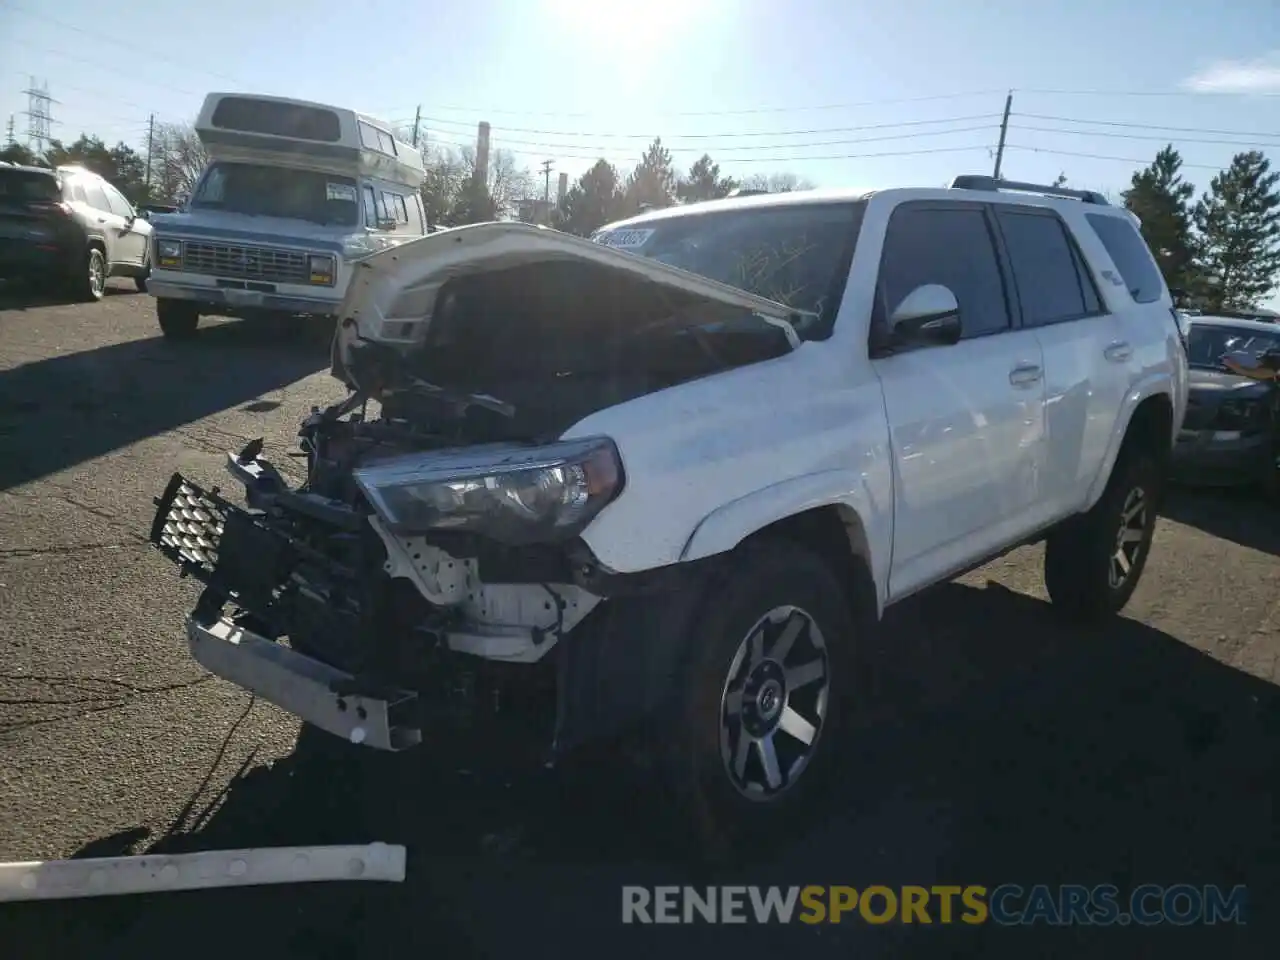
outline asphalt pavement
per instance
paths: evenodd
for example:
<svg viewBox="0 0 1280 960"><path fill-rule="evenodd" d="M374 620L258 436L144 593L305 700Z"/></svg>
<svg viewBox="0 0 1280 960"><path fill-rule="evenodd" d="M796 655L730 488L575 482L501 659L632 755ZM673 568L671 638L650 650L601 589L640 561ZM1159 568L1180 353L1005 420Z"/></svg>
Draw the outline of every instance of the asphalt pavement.
<svg viewBox="0 0 1280 960"><path fill-rule="evenodd" d="M623 884L705 884L708 876L685 860L643 778L598 758L563 773L509 768L444 748L391 757L360 751L311 730L205 673L187 657L180 627L196 589L145 544L153 502L174 469L224 486L223 454L261 436L277 463L293 448L296 425L309 408L342 395L327 373L328 330L213 323L191 344L162 341L149 298L120 286L97 305L33 302L0 290L0 860L17 860L284 844L390 842L409 846L408 881L398 885L347 883L0 905L0 941L14 958L241 955L251 957L505 956L555 951L616 957L805 956L1276 957L1280 886L1280 508L1242 494L1176 493L1160 525L1144 579L1125 616L1093 632L1062 626L1045 603L1038 548L1025 549L896 608L867 653L876 685L830 810L784 847L743 852L747 862L717 882L849 885L1179 883L1249 886L1246 926L1013 929L991 925L625 926L620 922Z"/></svg>

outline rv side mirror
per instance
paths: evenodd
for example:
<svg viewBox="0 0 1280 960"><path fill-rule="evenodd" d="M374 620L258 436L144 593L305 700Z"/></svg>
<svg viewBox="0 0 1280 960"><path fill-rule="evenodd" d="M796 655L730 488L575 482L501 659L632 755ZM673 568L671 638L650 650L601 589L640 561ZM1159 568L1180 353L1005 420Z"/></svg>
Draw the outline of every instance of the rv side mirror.
<svg viewBox="0 0 1280 960"><path fill-rule="evenodd" d="M396 230L397 223L395 220L387 219L381 219L377 221L377 229L390 232Z"/></svg>

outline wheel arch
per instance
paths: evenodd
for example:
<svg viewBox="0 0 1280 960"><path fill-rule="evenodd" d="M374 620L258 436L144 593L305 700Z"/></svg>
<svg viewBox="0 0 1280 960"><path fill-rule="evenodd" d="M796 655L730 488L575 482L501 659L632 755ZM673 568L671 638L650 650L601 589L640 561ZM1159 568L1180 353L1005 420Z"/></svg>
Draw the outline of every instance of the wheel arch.
<svg viewBox="0 0 1280 960"><path fill-rule="evenodd" d="M1171 395L1153 384L1144 390L1138 388L1130 394L1123 417L1113 437L1107 457L1090 490L1085 509L1092 508L1102 496L1109 480L1121 458L1131 452L1141 451L1153 456L1162 472L1167 466L1174 441L1174 404Z"/></svg>
<svg viewBox="0 0 1280 960"><path fill-rule="evenodd" d="M850 590L861 601L870 601L877 617L882 613L887 578L888 542L892 514L888 508L877 508L861 477L856 478L844 471L833 471L794 479L770 486L718 508L700 522L684 546L680 560L689 561L731 551L746 542L779 537L800 543L824 558L843 582L857 585L865 580L865 589Z"/></svg>

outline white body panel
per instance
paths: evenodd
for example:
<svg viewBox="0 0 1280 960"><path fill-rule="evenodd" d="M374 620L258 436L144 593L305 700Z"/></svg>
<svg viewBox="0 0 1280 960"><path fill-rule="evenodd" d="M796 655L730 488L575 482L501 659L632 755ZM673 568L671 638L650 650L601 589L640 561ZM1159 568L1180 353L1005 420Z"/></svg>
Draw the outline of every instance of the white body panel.
<svg viewBox="0 0 1280 960"><path fill-rule="evenodd" d="M949 189L910 189L871 194L830 192L739 199L642 215L626 225L725 209L837 200L867 200L860 236L833 333L826 340L802 343L786 356L700 379L597 411L567 430L565 438L607 435L617 444L627 477L625 490L588 527L582 537L603 565L617 572L641 571L724 552L766 525L809 508L837 505L849 531L851 548L867 557L882 606L1028 539L1058 520L1086 509L1101 495L1136 405L1155 392L1169 396L1174 410L1171 445L1185 410L1186 364L1166 290L1158 302L1135 305L1102 243L1083 219L1085 213L1126 216L1121 210L1068 200ZM1066 223L1097 278L1107 315L1045 327L1026 328L871 360L868 339L886 226L897 205L914 200L1048 206ZM452 275L541 259L582 258L781 318L787 308L658 263L545 229L494 223L436 234L360 263L340 313L355 322L336 333L335 354L341 358L358 335L410 350L422 342L438 289Z"/></svg>

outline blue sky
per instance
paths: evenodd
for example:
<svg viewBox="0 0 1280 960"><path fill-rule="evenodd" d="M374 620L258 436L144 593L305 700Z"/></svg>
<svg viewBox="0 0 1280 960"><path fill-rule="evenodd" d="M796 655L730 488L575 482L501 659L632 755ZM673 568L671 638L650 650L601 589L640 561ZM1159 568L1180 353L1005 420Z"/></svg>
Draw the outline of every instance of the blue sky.
<svg viewBox="0 0 1280 960"><path fill-rule="evenodd" d="M1006 90L1015 91L1004 172L1009 178L1043 180L1065 173L1073 185L1115 190L1167 140L1177 144L1199 189L1237 150L1260 146L1280 162L1280 20L1274 0L1244 0L1187 7L1154 0L960 3L955 0L790 0L504 0L446 3L226 0L211 5L129 0L127 17L85 0L0 0L0 121L13 114L22 135L28 77L49 83L56 134L71 140L83 130L143 145L147 118L190 121L208 90L246 90L332 102L410 124L419 105L430 142L459 144L473 138L476 121L491 121L495 146L511 149L531 168L544 159L575 177L599 154L629 168L652 135L661 135L683 167L707 149L730 173L791 171L823 185L941 184L957 172L989 172Z"/></svg>

